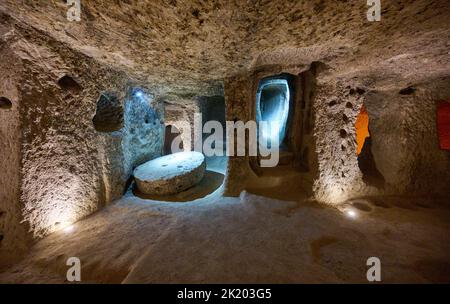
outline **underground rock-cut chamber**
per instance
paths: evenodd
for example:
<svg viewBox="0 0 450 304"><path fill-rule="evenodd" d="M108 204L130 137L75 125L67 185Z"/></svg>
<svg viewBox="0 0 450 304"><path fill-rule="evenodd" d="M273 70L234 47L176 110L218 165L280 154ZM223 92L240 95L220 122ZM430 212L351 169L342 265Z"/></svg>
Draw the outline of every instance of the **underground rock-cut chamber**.
<svg viewBox="0 0 450 304"><path fill-rule="evenodd" d="M261 81L257 92L256 101L256 120L259 126L259 141L262 141L270 146L275 145L280 145L283 141L286 135L286 127L289 114L289 106L290 94L288 81L285 79L266 79ZM266 125L261 125L260 122L266 122Z"/></svg>

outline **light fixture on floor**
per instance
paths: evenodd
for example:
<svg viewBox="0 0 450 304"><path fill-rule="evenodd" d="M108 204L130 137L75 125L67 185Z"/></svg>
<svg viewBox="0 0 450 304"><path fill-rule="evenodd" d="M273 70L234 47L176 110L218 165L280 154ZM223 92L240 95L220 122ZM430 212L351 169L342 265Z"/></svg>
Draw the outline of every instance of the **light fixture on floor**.
<svg viewBox="0 0 450 304"><path fill-rule="evenodd" d="M347 209L344 211L347 217L354 219L358 217L358 213L353 209L347 208L349 209Z"/></svg>
<svg viewBox="0 0 450 304"><path fill-rule="evenodd" d="M63 230L63 232L67 234L71 233L75 230L75 226L73 225L72 225L65 227Z"/></svg>

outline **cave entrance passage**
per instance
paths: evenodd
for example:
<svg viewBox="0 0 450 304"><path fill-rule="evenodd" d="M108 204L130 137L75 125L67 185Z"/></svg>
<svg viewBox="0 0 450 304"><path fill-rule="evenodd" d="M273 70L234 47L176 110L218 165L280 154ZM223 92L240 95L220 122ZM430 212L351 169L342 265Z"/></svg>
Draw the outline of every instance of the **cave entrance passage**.
<svg viewBox="0 0 450 304"><path fill-rule="evenodd" d="M258 134L258 140L262 140L270 147L275 144L281 145L285 139L290 106L290 90L288 81L285 79L275 79L266 79L261 81L257 92L256 101L256 121L260 127L259 122L268 122L268 128L262 128ZM274 137L276 134L278 137L278 143Z"/></svg>
<svg viewBox="0 0 450 304"><path fill-rule="evenodd" d="M369 129L369 115L365 106L363 105L359 113L355 122L357 148L356 152L358 156L358 166L362 174L363 181L368 185L380 188L384 188L385 181L383 176L378 169L376 165L375 158L372 152L372 138Z"/></svg>

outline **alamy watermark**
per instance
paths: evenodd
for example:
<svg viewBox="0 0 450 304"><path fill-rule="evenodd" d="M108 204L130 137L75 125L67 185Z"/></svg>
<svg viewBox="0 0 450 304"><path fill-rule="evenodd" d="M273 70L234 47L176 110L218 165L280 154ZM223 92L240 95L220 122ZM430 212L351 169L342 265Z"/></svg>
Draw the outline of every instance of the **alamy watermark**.
<svg viewBox="0 0 450 304"><path fill-rule="evenodd" d="M66 261L66 265L71 267L67 270L66 274L66 278L68 282L80 282L81 280L81 262L79 258L77 257L71 257Z"/></svg>
<svg viewBox="0 0 450 304"><path fill-rule="evenodd" d="M369 7L367 11L367 20L370 22L381 21L381 0L367 0L367 6ZM67 13L67 21L74 21L78 22L81 21L81 0L67 0L67 4L68 8Z"/></svg>
<svg viewBox="0 0 450 304"><path fill-rule="evenodd" d="M381 282L381 260L377 257L369 257L366 262L366 266L370 266L369 267L366 273L366 277L367 281L372 282ZM67 270L66 277L68 282L81 282L81 260L77 257L71 257L66 261L66 265L71 267Z"/></svg>
<svg viewBox="0 0 450 304"><path fill-rule="evenodd" d="M75 21L80 22L81 20L81 4L80 0L67 0L67 4L68 8L67 13L67 20L70 21Z"/></svg>
<svg viewBox="0 0 450 304"><path fill-rule="evenodd" d="M381 0L367 0L367 4L369 7L367 13L367 19L369 22L380 21L381 21Z"/></svg>
<svg viewBox="0 0 450 304"><path fill-rule="evenodd" d="M195 113L193 126L194 130L193 143L191 141L192 127L188 121L176 121L171 124L170 133L179 135L173 139L171 146L171 152L174 153L186 150L192 150L202 152L206 157L215 156L260 156L260 167L274 167L278 165L279 159L279 123L278 121L261 121L257 122L252 120L244 122L242 121L226 121L224 131L224 126L221 122L214 120L208 121L203 124L201 113ZM203 134L211 134L204 138ZM187 133L190 136L182 136ZM182 134L178 133L180 129Z"/></svg>
<svg viewBox="0 0 450 304"><path fill-rule="evenodd" d="M380 282L381 280L381 262L379 258L377 257L371 257L367 259L366 265L371 267L367 270L366 277L369 282Z"/></svg>

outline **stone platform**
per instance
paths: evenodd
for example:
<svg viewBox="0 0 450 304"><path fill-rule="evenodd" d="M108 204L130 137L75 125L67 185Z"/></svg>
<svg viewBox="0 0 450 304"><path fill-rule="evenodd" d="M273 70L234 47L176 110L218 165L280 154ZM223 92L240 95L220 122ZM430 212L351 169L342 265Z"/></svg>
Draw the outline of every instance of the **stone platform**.
<svg viewBox="0 0 450 304"><path fill-rule="evenodd" d="M199 183L203 177L206 169L206 165L205 158L202 153L196 152L179 152L154 159L137 167L134 171L134 175L139 191L145 194L154 195L162 195L175 194L183 191Z"/></svg>

